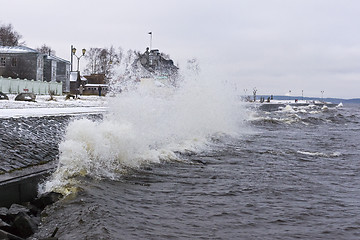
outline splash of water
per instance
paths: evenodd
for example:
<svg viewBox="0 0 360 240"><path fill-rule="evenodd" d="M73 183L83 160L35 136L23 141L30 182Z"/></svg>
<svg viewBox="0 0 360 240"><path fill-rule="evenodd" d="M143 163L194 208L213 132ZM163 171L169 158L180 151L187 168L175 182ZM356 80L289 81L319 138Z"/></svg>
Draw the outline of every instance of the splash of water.
<svg viewBox="0 0 360 240"><path fill-rule="evenodd" d="M220 81L201 80L195 81L184 81L180 88L170 88L165 86L157 87L142 87L123 92L115 97L108 97L109 110L101 122L96 122L86 119L76 120L70 123L67 128L65 137L60 146L59 165L51 180L45 183L43 190L47 191L54 190L69 183L76 176L90 176L96 178L115 178L125 169L129 167L138 167L145 163L156 163L167 160L179 160L179 153L187 151L195 152L205 150L210 138L217 134L224 134L235 135L241 133L244 117L244 109L241 103L236 100L236 92L229 84L225 84Z"/></svg>

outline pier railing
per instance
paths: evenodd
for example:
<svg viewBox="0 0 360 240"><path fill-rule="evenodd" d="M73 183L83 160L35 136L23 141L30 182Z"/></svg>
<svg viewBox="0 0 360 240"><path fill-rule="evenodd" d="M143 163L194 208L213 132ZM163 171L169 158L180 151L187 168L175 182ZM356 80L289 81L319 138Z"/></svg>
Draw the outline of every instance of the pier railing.
<svg viewBox="0 0 360 240"><path fill-rule="evenodd" d="M6 94L18 94L24 92L31 92L35 94L42 95L46 95L51 93L51 92L55 94L56 95L62 95L62 83L54 82L39 81L33 80L8 78L4 78L0 76L0 92L2 92Z"/></svg>

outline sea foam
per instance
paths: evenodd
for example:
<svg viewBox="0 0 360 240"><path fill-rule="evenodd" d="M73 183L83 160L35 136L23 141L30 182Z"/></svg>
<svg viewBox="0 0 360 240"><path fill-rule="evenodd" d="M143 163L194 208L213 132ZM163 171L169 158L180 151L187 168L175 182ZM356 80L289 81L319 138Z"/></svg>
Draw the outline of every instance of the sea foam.
<svg viewBox="0 0 360 240"><path fill-rule="evenodd" d="M98 122L87 119L82 119L71 122L67 128L64 139L59 146L59 163L56 171L50 180L43 185L43 191L55 190L65 185L75 177L80 175L98 178L115 178L127 168L138 167L145 163L156 163L169 160L181 160L181 152L196 152L205 150L210 139L219 134L236 135L241 133L245 116L244 106L236 98L236 93L230 84L226 84L221 81L197 79L183 82L179 88L159 87L141 87L125 90L116 96L108 97L109 109L108 113L104 114L103 120Z"/></svg>

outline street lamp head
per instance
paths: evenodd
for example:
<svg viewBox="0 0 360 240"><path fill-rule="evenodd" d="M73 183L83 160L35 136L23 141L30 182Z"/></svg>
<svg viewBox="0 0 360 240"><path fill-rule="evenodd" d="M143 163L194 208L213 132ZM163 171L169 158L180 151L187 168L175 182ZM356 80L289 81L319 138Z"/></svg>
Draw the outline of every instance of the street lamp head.
<svg viewBox="0 0 360 240"><path fill-rule="evenodd" d="M85 55L86 49L84 47L82 50L82 54Z"/></svg>
<svg viewBox="0 0 360 240"><path fill-rule="evenodd" d="M76 48L72 48L72 53L74 56L76 52Z"/></svg>

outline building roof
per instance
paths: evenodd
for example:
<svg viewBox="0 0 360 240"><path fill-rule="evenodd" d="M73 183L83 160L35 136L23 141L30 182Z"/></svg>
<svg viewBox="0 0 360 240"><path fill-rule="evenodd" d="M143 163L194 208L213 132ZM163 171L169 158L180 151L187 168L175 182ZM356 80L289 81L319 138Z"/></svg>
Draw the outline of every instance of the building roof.
<svg viewBox="0 0 360 240"><path fill-rule="evenodd" d="M37 50L29 48L30 47L22 46L0 46L0 53L40 53Z"/></svg>
<svg viewBox="0 0 360 240"><path fill-rule="evenodd" d="M24 53L29 53L42 54L48 58L46 59L54 60L60 62L65 62L69 64L71 63L69 61L56 56L44 54L34 49L24 46L0 46L0 53L9 53L13 54Z"/></svg>
<svg viewBox="0 0 360 240"><path fill-rule="evenodd" d="M70 82L76 82L78 79L78 74L80 74L76 71L72 71L71 73L70 71ZM84 76L80 76L80 80L83 81L87 81L87 80Z"/></svg>
<svg viewBox="0 0 360 240"><path fill-rule="evenodd" d="M69 64L70 64L70 61L66 60L56 56L51 55L47 55L47 59L54 60L60 62L65 62Z"/></svg>

